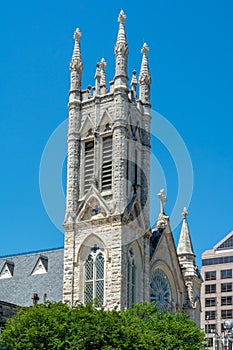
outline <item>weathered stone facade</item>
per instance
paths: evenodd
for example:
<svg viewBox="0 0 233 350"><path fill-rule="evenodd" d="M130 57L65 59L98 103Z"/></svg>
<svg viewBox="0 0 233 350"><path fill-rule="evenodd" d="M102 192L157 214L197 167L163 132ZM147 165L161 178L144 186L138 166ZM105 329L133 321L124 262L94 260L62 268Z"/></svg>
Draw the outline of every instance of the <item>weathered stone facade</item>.
<svg viewBox="0 0 233 350"><path fill-rule="evenodd" d="M132 90L128 91L127 59L128 55L128 47L124 27L125 16L122 11L119 16L119 29L117 41L115 46L116 66L116 73L109 92L106 85L105 70L106 62L102 59L97 66L95 78L95 85L82 92L80 84L82 73L82 62L79 43L81 35L79 29L75 33L75 47L71 62L71 85L69 105L68 162L67 189L67 207L65 221L64 284L63 295L64 301L68 301L72 304L78 300L84 301L84 265L91 248L95 243L103 253L105 258L105 269L104 306L112 308L117 305L121 308L126 308L127 282L127 258L130 247L134 244L140 261L137 270L137 290L135 301L140 302L149 300L149 238L150 234L149 203L150 144L148 135L150 134L150 105L149 101L150 77L147 59L147 45L142 51L143 55L140 75L142 82L139 89L143 89L141 100L136 101L135 81L131 84ZM109 187L105 190L103 174L104 160L104 143L106 138L111 138L111 177ZM85 148L87 144L93 142L93 167L90 181L86 184L85 161Z"/></svg>

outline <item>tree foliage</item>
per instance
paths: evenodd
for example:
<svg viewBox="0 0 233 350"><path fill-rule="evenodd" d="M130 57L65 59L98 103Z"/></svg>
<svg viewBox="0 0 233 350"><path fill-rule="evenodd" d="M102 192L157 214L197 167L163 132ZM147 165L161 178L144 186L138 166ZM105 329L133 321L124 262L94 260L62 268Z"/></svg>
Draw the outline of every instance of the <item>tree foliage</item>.
<svg viewBox="0 0 233 350"><path fill-rule="evenodd" d="M93 305L83 306L81 303L71 308L67 305L62 303L48 303L36 305L32 307L21 307L15 316L8 320L2 334L1 340L1 344L7 347L15 350L19 349L28 350L53 349L82 350L135 350L133 349L141 350L197 350L204 349L204 335L194 322L190 321L186 314L163 314L159 312L153 304L136 305L131 309L120 311L113 310L109 311L97 308Z"/></svg>

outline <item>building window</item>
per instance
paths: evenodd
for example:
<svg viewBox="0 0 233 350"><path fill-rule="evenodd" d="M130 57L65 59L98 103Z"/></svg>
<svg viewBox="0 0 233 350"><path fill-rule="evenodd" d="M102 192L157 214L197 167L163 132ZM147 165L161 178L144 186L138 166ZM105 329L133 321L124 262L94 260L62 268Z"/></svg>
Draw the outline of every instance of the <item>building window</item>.
<svg viewBox="0 0 233 350"><path fill-rule="evenodd" d="M221 310L221 317L224 319L232 318L232 310Z"/></svg>
<svg viewBox="0 0 233 350"><path fill-rule="evenodd" d="M129 308L133 306L136 301L136 270L135 259L134 254L132 248L130 248L128 256L127 267L127 307Z"/></svg>
<svg viewBox="0 0 233 350"><path fill-rule="evenodd" d="M102 156L102 191L109 190L111 190L112 186L112 136L108 136L108 137L103 138L103 142L102 147L103 151Z"/></svg>
<svg viewBox="0 0 233 350"><path fill-rule="evenodd" d="M216 319L216 311L214 310L210 311L206 311L205 314L205 319L207 320L211 320Z"/></svg>
<svg viewBox="0 0 233 350"><path fill-rule="evenodd" d="M218 247L217 250L223 250L232 249L233 247L233 235L229 238Z"/></svg>
<svg viewBox="0 0 233 350"><path fill-rule="evenodd" d="M92 302L96 299L99 306L102 306L104 302L104 272L105 268L104 267L105 263L103 254L94 247L93 251L89 255L85 263L85 272L84 295L84 300L86 304Z"/></svg>
<svg viewBox="0 0 233 350"><path fill-rule="evenodd" d="M224 270L221 270L221 279L233 278L232 277L232 269L228 269Z"/></svg>
<svg viewBox="0 0 233 350"><path fill-rule="evenodd" d="M209 272L205 272L205 281L216 280L216 271L207 271Z"/></svg>
<svg viewBox="0 0 233 350"><path fill-rule="evenodd" d="M209 285L205 285L205 294L216 293L216 284L211 284Z"/></svg>
<svg viewBox="0 0 233 350"><path fill-rule="evenodd" d="M216 298L206 298L205 301L205 307L217 306L216 305Z"/></svg>
<svg viewBox="0 0 233 350"><path fill-rule="evenodd" d="M85 195L88 191L94 178L94 141L90 141L85 143L84 165L84 193Z"/></svg>
<svg viewBox="0 0 233 350"><path fill-rule="evenodd" d="M232 290L232 283L228 282L229 283L225 282L227 283L221 283L221 292L231 292Z"/></svg>
<svg viewBox="0 0 233 350"><path fill-rule="evenodd" d="M221 264L225 264L233 262L233 256L226 256L222 257L214 258L202 259L202 266L214 265Z"/></svg>
<svg viewBox="0 0 233 350"><path fill-rule="evenodd" d="M211 331L216 329L216 324L207 324L209 323L205 324L205 333L211 333L213 332Z"/></svg>
<svg viewBox="0 0 233 350"><path fill-rule="evenodd" d="M221 306L230 305L232 305L232 296L223 296L225 297L221 297Z"/></svg>

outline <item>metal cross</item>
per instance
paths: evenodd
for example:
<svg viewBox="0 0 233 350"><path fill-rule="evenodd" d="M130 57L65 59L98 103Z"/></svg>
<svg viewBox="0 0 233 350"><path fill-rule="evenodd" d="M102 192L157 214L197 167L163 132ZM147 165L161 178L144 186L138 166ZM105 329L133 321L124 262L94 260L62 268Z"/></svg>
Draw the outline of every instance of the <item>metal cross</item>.
<svg viewBox="0 0 233 350"><path fill-rule="evenodd" d="M164 205L167 200L167 197L165 195L165 190L163 189L162 188L158 194L158 198L160 199L160 214L164 214Z"/></svg>

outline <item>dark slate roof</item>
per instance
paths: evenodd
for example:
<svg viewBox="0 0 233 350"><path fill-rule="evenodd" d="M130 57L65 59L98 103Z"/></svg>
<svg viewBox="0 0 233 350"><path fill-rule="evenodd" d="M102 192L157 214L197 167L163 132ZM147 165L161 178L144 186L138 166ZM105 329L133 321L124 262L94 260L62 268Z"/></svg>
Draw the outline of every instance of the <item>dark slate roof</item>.
<svg viewBox="0 0 233 350"><path fill-rule="evenodd" d="M63 273L63 256L64 250L61 248L52 250L28 253L4 257L0 257L0 272L6 262L14 264L14 270L13 277L0 279L0 300L6 302L22 306L32 305L32 298L34 293L37 293L40 299L39 302L43 302L45 293L48 301L62 301ZM32 275L32 271L37 263L39 258L48 259L47 266L48 272L43 274L38 274Z"/></svg>

